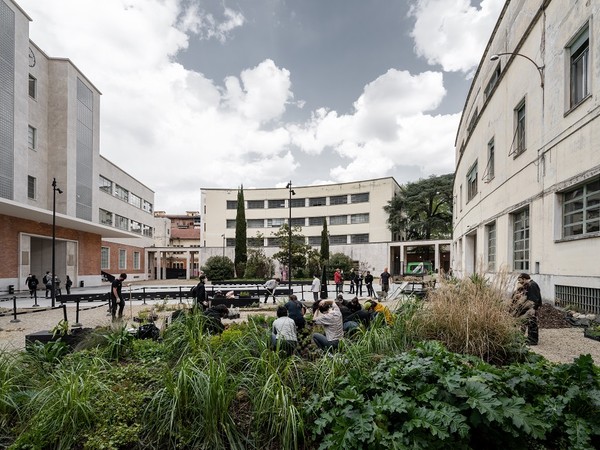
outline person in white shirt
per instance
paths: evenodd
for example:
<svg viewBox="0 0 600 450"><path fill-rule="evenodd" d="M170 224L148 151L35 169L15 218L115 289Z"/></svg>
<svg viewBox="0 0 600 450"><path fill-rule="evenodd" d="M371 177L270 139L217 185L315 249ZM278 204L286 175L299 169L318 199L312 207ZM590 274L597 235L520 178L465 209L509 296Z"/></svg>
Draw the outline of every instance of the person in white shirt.
<svg viewBox="0 0 600 450"><path fill-rule="evenodd" d="M322 300L319 304L318 308L315 312L313 320L315 324L323 326L325 330L325 335L318 333L314 333L312 338L316 345L322 350L335 349L339 346L339 342L343 337L343 318L340 310L333 300Z"/></svg>
<svg viewBox="0 0 600 450"><path fill-rule="evenodd" d="M311 286L311 290L313 294L313 298L315 302L319 300L319 295L321 288L321 284L320 280L316 274L315 273Z"/></svg>
<svg viewBox="0 0 600 450"><path fill-rule="evenodd" d="M277 318L272 324L271 345L273 349L278 349L284 351L289 355L293 353L298 343L296 327L294 320L288 317L288 309L281 305L277 310Z"/></svg>
<svg viewBox="0 0 600 450"><path fill-rule="evenodd" d="M274 305L276 302L275 292L280 282L280 278L274 278L264 283L264 288L266 289L266 293L264 301L264 303L267 303L269 296L272 296Z"/></svg>

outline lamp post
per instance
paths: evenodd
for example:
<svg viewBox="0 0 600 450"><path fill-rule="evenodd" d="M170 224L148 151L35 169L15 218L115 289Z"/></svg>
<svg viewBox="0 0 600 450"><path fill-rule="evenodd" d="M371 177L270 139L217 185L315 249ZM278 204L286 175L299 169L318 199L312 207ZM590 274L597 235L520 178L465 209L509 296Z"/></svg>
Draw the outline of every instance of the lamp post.
<svg viewBox="0 0 600 450"><path fill-rule="evenodd" d="M52 233L52 266L51 281L52 285L51 294L51 306L55 308L55 296L56 290L55 279L56 273L55 269L56 239L56 193L62 194L64 192L59 188L57 186L56 179L54 178L52 183L53 193L53 210Z"/></svg>
<svg viewBox="0 0 600 450"><path fill-rule="evenodd" d="M508 55L513 56L520 56L526 59L532 63L537 69L540 76L540 84L541 88L544 88L544 70L545 66L540 66L531 58L523 54L514 52L504 52L502 53L493 54L490 58L490 61L494 61L498 60L500 56Z"/></svg>
<svg viewBox="0 0 600 450"><path fill-rule="evenodd" d="M291 179L286 187L289 191L289 195L288 208L289 212L288 229L288 281L290 294L293 293L292 288L292 226L291 222L292 210L292 206L291 202L292 196L296 194L292 188L292 184Z"/></svg>
<svg viewBox="0 0 600 450"><path fill-rule="evenodd" d="M223 235L221 236L223 240L222 245L222 252L223 260L225 257L225 245L226 241L225 234L221 234Z"/></svg>

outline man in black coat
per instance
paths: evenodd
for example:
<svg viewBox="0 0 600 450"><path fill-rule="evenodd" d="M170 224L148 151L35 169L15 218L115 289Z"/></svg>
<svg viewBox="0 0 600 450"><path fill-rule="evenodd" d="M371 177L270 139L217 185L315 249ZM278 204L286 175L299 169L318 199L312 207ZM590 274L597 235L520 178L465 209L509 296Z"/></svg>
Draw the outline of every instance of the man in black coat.
<svg viewBox="0 0 600 450"><path fill-rule="evenodd" d="M205 285L206 277L202 274L199 279L199 283L197 285L195 289L194 308L201 308L204 312L208 307L208 303Z"/></svg>
<svg viewBox="0 0 600 450"><path fill-rule="evenodd" d="M535 313L528 318L526 323L527 329L527 343L530 345L537 345L539 340L538 314L538 310L542 305L542 301L541 292L538 284L532 280L529 274L525 273L521 273L518 278L518 282L522 283L525 289L525 294L528 300L532 301L534 305L534 309Z"/></svg>

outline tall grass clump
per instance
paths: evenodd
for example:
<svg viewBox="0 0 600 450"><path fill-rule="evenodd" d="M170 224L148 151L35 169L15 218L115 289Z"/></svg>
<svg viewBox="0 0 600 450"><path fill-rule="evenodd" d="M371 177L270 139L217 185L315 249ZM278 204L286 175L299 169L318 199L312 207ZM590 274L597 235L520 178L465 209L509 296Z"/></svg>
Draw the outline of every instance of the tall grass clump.
<svg viewBox="0 0 600 450"><path fill-rule="evenodd" d="M500 276L495 282L490 282L480 277L458 280L452 283L443 283L435 290L430 292L422 316L422 332L424 338L441 341L451 352L475 355L488 362L505 363L515 357L521 341L516 321L508 312L506 298L506 276Z"/></svg>

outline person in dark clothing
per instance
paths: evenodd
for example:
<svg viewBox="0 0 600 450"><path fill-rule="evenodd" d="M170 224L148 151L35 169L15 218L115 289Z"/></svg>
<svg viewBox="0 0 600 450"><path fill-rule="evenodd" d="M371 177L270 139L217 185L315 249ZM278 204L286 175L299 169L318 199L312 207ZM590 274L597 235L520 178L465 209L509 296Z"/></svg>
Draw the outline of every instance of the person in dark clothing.
<svg viewBox="0 0 600 450"><path fill-rule="evenodd" d="M224 305L220 304L206 309L203 313L207 319L205 323L205 330L212 334L221 334L225 330L225 326L222 322L222 319L228 316L229 312L228 308Z"/></svg>
<svg viewBox="0 0 600 450"><path fill-rule="evenodd" d="M363 295L363 275L361 272L357 272L355 278L354 282L355 284L355 291L356 295L361 296Z"/></svg>
<svg viewBox="0 0 600 450"><path fill-rule="evenodd" d="M127 278L127 274L123 273L111 283L111 293L110 297L111 301L111 312L113 322L117 319L117 305L119 306L118 313L118 319L122 319L124 307L125 307L125 301L122 297L122 282Z"/></svg>
<svg viewBox="0 0 600 450"><path fill-rule="evenodd" d="M386 298L389 291L391 274L389 272L387 266L381 274L380 277L383 298Z"/></svg>
<svg viewBox="0 0 600 450"><path fill-rule="evenodd" d="M348 332L357 328L359 324L354 320L354 314L348 306L348 302L344 300L342 295L339 295L336 303L342 315L343 329L344 332Z"/></svg>
<svg viewBox="0 0 600 450"><path fill-rule="evenodd" d="M364 279L367 289L367 293L368 297L374 297L373 284L374 277L368 270Z"/></svg>
<svg viewBox="0 0 600 450"><path fill-rule="evenodd" d="M350 288L349 292L350 294L355 293L356 274L356 273L353 268L350 273L349 279L350 283Z"/></svg>
<svg viewBox="0 0 600 450"><path fill-rule="evenodd" d="M295 321L297 331L301 331L305 326L305 321L304 314L306 313L306 309L304 305L299 301L296 295L293 294L289 296L289 300L284 306L288 312L288 317Z"/></svg>
<svg viewBox="0 0 600 450"><path fill-rule="evenodd" d="M39 282L35 275L34 274L30 274L26 281L28 288L30 292L30 298L34 298L34 296L37 302L37 287L39 283Z"/></svg>
<svg viewBox="0 0 600 450"><path fill-rule="evenodd" d="M69 276L67 274L66 278L65 285L67 295L70 295L70 290L73 283Z"/></svg>
<svg viewBox="0 0 600 450"><path fill-rule="evenodd" d="M371 317L371 313L365 310L358 300L358 297L355 297L347 303L347 307L352 312L348 319L357 323L361 323L367 326L369 325Z"/></svg>
<svg viewBox="0 0 600 450"><path fill-rule="evenodd" d="M42 283L44 284L45 288L45 298L48 298L50 291L51 293L52 285L52 276L51 276L49 271L48 270L42 279Z"/></svg>
<svg viewBox="0 0 600 450"><path fill-rule="evenodd" d="M542 305L542 301L541 292L538 284L532 280L529 274L525 273L521 273L519 276L517 281L523 285L525 291L525 295L528 300L533 302L534 313L528 316L525 324L527 327L527 343L530 345L537 345L539 341L538 310Z"/></svg>
<svg viewBox="0 0 600 450"><path fill-rule="evenodd" d="M208 302L206 290L205 286L206 278L205 276L201 275L199 279L199 283L197 285L195 289L194 306L193 304L194 309L201 308L204 312L208 307Z"/></svg>

